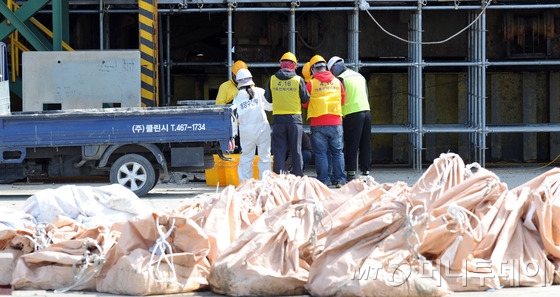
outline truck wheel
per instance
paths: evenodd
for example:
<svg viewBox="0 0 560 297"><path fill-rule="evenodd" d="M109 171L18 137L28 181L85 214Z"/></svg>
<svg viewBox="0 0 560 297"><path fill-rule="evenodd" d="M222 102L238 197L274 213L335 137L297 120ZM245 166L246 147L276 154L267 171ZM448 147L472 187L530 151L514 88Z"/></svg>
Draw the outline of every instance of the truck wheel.
<svg viewBox="0 0 560 297"><path fill-rule="evenodd" d="M117 183L131 190L139 197L146 195L155 185L156 180L155 171L151 163L143 156L136 154L126 154L117 159L111 167L110 174L110 183Z"/></svg>
<svg viewBox="0 0 560 297"><path fill-rule="evenodd" d="M156 168L154 168L154 173L155 179L154 177L154 182L151 188L152 189L156 186L160 178L160 170Z"/></svg>
<svg viewBox="0 0 560 297"><path fill-rule="evenodd" d="M207 169L211 169L215 166L214 162L214 158L213 155L205 155L204 158L204 169L207 170Z"/></svg>

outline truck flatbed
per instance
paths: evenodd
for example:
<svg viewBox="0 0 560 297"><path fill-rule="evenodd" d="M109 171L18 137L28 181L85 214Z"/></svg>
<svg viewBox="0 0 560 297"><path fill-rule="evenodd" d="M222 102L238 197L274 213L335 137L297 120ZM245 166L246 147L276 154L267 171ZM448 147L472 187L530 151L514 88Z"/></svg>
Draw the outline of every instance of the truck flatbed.
<svg viewBox="0 0 560 297"><path fill-rule="evenodd" d="M137 170L133 166L141 167L141 173L138 178L143 179L148 175L148 185L140 186L141 190L134 190L141 196L157 183L160 169L167 179L170 168L180 170L207 169L213 166L213 154L222 154L233 150L233 140L237 132L237 122L231 107L197 102L190 105L181 106L144 108L140 107L62 110L34 112L14 112L0 117L0 182L9 182L40 173L50 176L72 176L109 174L112 182L117 182L134 188L126 178L134 174L125 172Z"/></svg>

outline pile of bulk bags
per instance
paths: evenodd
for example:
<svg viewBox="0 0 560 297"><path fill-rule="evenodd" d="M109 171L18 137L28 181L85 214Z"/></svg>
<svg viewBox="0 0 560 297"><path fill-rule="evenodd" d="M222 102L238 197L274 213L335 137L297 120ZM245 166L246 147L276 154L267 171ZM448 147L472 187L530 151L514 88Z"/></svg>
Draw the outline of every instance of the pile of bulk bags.
<svg viewBox="0 0 560 297"><path fill-rule="evenodd" d="M266 173L262 180L246 180L236 187L230 186L212 196L186 199L169 211L161 212L145 206L137 197L118 185L96 188L72 186L61 190L39 193L29 198L22 212L2 210L0 225L0 285L11 285L13 289L79 290L131 295L171 294L205 290L232 296L250 295L269 296L309 294L315 296L444 296L456 291L472 291L522 286L540 286L560 283L560 232L557 227L560 221L560 170L553 169L512 190L492 172L475 164L466 165L457 154L441 154L413 185L398 181L380 184L371 177L355 180L336 190L330 189L313 178Z"/></svg>

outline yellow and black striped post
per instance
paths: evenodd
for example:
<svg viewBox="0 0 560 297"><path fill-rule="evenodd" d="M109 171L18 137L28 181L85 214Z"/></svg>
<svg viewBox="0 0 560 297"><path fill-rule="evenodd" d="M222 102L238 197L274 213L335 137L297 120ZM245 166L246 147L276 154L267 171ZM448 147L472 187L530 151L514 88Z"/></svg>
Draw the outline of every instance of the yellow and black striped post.
<svg viewBox="0 0 560 297"><path fill-rule="evenodd" d="M141 102L143 107L158 106L158 73L157 69L158 45L158 37L157 33L158 23L158 19L157 0L138 0L139 10L139 35L140 37L139 44L141 55Z"/></svg>

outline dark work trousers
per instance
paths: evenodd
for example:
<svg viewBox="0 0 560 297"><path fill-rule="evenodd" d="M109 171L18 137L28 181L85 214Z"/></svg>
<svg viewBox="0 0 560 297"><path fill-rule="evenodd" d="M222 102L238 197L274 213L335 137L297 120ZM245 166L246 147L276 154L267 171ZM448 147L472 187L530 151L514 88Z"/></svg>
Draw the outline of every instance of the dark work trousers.
<svg viewBox="0 0 560 297"><path fill-rule="evenodd" d="M273 164L273 171L278 174L288 171L285 165L285 161L288 155L288 151L295 152L297 153L292 153L292 171L295 176L303 176L303 166L301 148L302 128L302 124L290 123L273 123L272 132L272 145L271 149L274 155Z"/></svg>
<svg viewBox="0 0 560 297"><path fill-rule="evenodd" d="M359 169L363 172L369 171L371 164L371 111L362 111L346 115L343 119L344 145L345 171L357 171L358 160L359 162Z"/></svg>

